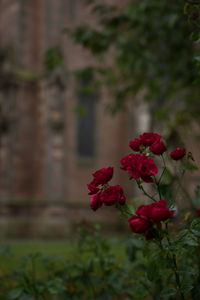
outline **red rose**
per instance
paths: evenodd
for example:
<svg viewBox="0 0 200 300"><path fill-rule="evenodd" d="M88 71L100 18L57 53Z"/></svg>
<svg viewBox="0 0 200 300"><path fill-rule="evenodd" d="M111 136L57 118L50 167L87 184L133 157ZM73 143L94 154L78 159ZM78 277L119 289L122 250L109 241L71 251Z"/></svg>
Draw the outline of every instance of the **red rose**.
<svg viewBox="0 0 200 300"><path fill-rule="evenodd" d="M160 200L160 201L153 203L152 202L151 212L151 216L150 214L151 219L155 222L159 222L164 221L168 219L174 215L174 211L173 210L169 210L166 206L166 204L165 200Z"/></svg>
<svg viewBox="0 0 200 300"><path fill-rule="evenodd" d="M90 192L89 191L89 195L96 194L99 190L99 186L104 185L112 178L113 174L113 167L106 167L108 168L103 168L99 170L98 170L92 174L94 178L93 179L87 186Z"/></svg>
<svg viewBox="0 0 200 300"><path fill-rule="evenodd" d="M133 178L140 178L146 182L153 182L153 178L152 180L151 176L157 174L158 170L158 169L153 160L145 155L137 154L132 153L122 158L120 161L121 162L123 166L121 168L122 170L126 170L131 176Z"/></svg>
<svg viewBox="0 0 200 300"><path fill-rule="evenodd" d="M152 227L152 224L147 217L143 216L132 216L132 217L128 219L129 225L132 231L136 233L143 233Z"/></svg>
<svg viewBox="0 0 200 300"><path fill-rule="evenodd" d="M199 217L200 215L200 208L197 208L196 211L198 215Z"/></svg>
<svg viewBox="0 0 200 300"><path fill-rule="evenodd" d="M135 138L135 139L130 141L129 144L130 148L134 151L139 151L140 150L141 140L139 138Z"/></svg>
<svg viewBox="0 0 200 300"><path fill-rule="evenodd" d="M164 143L165 142L160 141L158 142L157 142L151 145L151 147L149 148L152 153L156 155L162 155L167 149Z"/></svg>
<svg viewBox="0 0 200 300"><path fill-rule="evenodd" d="M142 205L137 208L136 213L139 217L140 216L150 217L151 213L151 204L147 205Z"/></svg>
<svg viewBox="0 0 200 300"><path fill-rule="evenodd" d="M95 211L102 206L102 203L100 199L100 193L96 193L96 194L90 196L90 205L91 209Z"/></svg>
<svg viewBox="0 0 200 300"><path fill-rule="evenodd" d="M99 170L98 170L92 174L94 178L98 183L103 185L104 184L108 182L113 176L113 167L106 167L108 168L103 168Z"/></svg>
<svg viewBox="0 0 200 300"><path fill-rule="evenodd" d="M121 185L114 185L116 186L111 186L109 187L101 193L100 198L104 205L108 206L115 205L113 204L118 203L122 205L125 204L126 198L123 193L123 189L122 189Z"/></svg>
<svg viewBox="0 0 200 300"><path fill-rule="evenodd" d="M177 147L175 150L170 153L171 158L175 160L178 160L185 156L186 152L185 148L183 148Z"/></svg>
<svg viewBox="0 0 200 300"><path fill-rule="evenodd" d="M153 160L153 159L146 157L148 156L142 155L141 160L142 164L140 170L139 168L141 175L141 179L142 179L146 182L153 182L151 176L156 175L158 171L158 169Z"/></svg>
<svg viewBox="0 0 200 300"><path fill-rule="evenodd" d="M123 166L121 168L122 170L126 170L131 176L133 178L138 178L140 177L140 173L139 169L141 168L141 154L134 154L132 153L122 158L120 161Z"/></svg>
<svg viewBox="0 0 200 300"><path fill-rule="evenodd" d="M87 186L90 192L87 194L91 195L96 194L99 190L99 188L97 186L99 185L97 181L93 179L91 183L90 181L89 185L88 183Z"/></svg>
<svg viewBox="0 0 200 300"><path fill-rule="evenodd" d="M150 146L155 142L156 142L160 141L161 137L162 136L158 134L153 132L146 132L139 136L142 145L146 146Z"/></svg>

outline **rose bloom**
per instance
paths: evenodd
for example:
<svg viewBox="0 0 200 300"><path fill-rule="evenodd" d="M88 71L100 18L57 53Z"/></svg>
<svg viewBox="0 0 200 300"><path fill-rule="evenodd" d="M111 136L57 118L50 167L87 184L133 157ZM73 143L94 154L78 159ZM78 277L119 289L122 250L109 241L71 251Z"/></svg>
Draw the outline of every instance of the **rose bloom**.
<svg viewBox="0 0 200 300"><path fill-rule="evenodd" d="M142 216L149 217L150 219L152 205L150 204L146 205L142 205L137 208L136 213L138 216Z"/></svg>
<svg viewBox="0 0 200 300"><path fill-rule="evenodd" d="M185 148L183 148L177 147L175 150L170 153L171 158L175 160L178 160L185 156L186 152Z"/></svg>
<svg viewBox="0 0 200 300"><path fill-rule="evenodd" d="M141 140L138 138L134 138L136 139L131 140L129 143L130 148L134 151L136 151L136 152L140 150Z"/></svg>
<svg viewBox="0 0 200 300"><path fill-rule="evenodd" d="M121 185L116 185L114 186L110 186L105 190L102 192L101 193L100 198L104 205L108 206L115 205L113 204L118 203L122 205L125 204L126 198L123 193L123 189L122 189Z"/></svg>
<svg viewBox="0 0 200 300"><path fill-rule="evenodd" d="M96 193L96 194L90 196L90 205L91 209L95 211L102 206L102 203L100 199L100 193Z"/></svg>
<svg viewBox="0 0 200 300"><path fill-rule="evenodd" d="M87 186L90 192L87 194L91 195L96 194L99 190L99 186L102 185L102 186L108 182L112 178L113 174L113 167L106 167L108 168L103 168L98 170L92 174L94 178L93 179Z"/></svg>
<svg viewBox="0 0 200 300"><path fill-rule="evenodd" d="M165 142L160 141L158 142L157 142L151 145L151 147L149 149L153 154L158 155L162 155L167 149L164 143Z"/></svg>
<svg viewBox="0 0 200 300"><path fill-rule="evenodd" d="M140 169L139 170L141 175L141 179L146 182L153 182L153 179L150 177L157 174L158 170L158 169L153 160L153 159L146 157L148 156L142 155L141 159L142 165Z"/></svg>
<svg viewBox="0 0 200 300"><path fill-rule="evenodd" d="M98 180L97 182L94 178L88 185L87 183L87 186L90 192L87 194L91 195L96 194L99 190L99 188L97 186L99 185Z"/></svg>
<svg viewBox="0 0 200 300"><path fill-rule="evenodd" d="M174 211L173 210L169 210L166 206L166 204L165 200L160 200L160 201L152 203L151 205L151 209L150 218L155 222L159 222L164 221L170 218L174 215Z"/></svg>
<svg viewBox="0 0 200 300"><path fill-rule="evenodd" d="M145 232L152 227L152 224L148 218L144 216L132 216L132 217L128 219L129 225L132 231L136 233L143 233Z"/></svg>
<svg viewBox="0 0 200 300"><path fill-rule="evenodd" d="M106 167L108 168L103 168L98 170L92 174L94 178L98 183L103 185L104 184L108 182L108 181L112 179L113 175L113 167Z"/></svg>
<svg viewBox="0 0 200 300"><path fill-rule="evenodd" d="M122 158L120 161L122 165L121 169L124 170L126 170L131 176L131 178L140 178L146 182L153 182L153 178L152 180L151 176L157 174L158 170L158 169L153 160L145 155L131 153L131 154L128 155Z"/></svg>
<svg viewBox="0 0 200 300"><path fill-rule="evenodd" d="M146 132L139 136L142 145L146 146L150 146L154 143L160 141L161 137L162 136L158 134L153 132Z"/></svg>
<svg viewBox="0 0 200 300"><path fill-rule="evenodd" d="M141 174L140 173L139 169L141 168L141 154L134 154L132 153L122 158L120 161L122 165L121 169L124 170L125 170L130 174L132 178L139 178Z"/></svg>
<svg viewBox="0 0 200 300"><path fill-rule="evenodd" d="M142 205L137 208L136 213L139 217L143 216L148 218L157 223L157 222L164 221L168 219L174 215L174 211L173 210L169 210L166 206L166 204L165 200L159 200L161 201L151 203L151 204L146 205Z"/></svg>

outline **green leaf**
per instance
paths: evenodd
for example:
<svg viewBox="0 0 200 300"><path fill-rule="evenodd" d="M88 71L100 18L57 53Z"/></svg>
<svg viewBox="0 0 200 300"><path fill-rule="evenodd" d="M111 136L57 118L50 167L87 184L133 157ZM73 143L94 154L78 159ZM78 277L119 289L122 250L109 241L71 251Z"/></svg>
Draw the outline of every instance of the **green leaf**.
<svg viewBox="0 0 200 300"><path fill-rule="evenodd" d="M194 196L192 198L192 202L196 208L200 208L200 187L198 184L195 188L194 192Z"/></svg>
<svg viewBox="0 0 200 300"><path fill-rule="evenodd" d="M195 246L193 247L199 246L197 237L195 236L191 233L192 234L188 233L190 234L185 235L180 241L183 246Z"/></svg>
<svg viewBox="0 0 200 300"><path fill-rule="evenodd" d="M60 289L61 291L63 282L61 278L55 278L55 279L48 281L47 285L48 287L48 291L52 294L57 294L59 291Z"/></svg>
<svg viewBox="0 0 200 300"><path fill-rule="evenodd" d="M190 226L190 228L193 234L197 236L200 236L200 219L197 219L193 220Z"/></svg>
<svg viewBox="0 0 200 300"><path fill-rule="evenodd" d="M183 165L186 170L191 170L189 171L198 170L198 167L191 162L192 161L187 160Z"/></svg>
<svg viewBox="0 0 200 300"><path fill-rule="evenodd" d="M13 289L8 292L8 298L11 299L18 299L22 293L23 292L23 288L22 287L18 287L14 289Z"/></svg>
<svg viewBox="0 0 200 300"><path fill-rule="evenodd" d="M174 201L173 199L172 186L170 185L164 184L160 184L159 187L160 192L162 196L163 196L166 201L167 205L170 206L172 205Z"/></svg>
<svg viewBox="0 0 200 300"><path fill-rule="evenodd" d="M167 185L171 184L171 183L173 180L173 176L169 169L167 168L166 168L163 174L162 178L162 182Z"/></svg>
<svg viewBox="0 0 200 300"><path fill-rule="evenodd" d="M54 47L50 48L46 51L44 59L44 63L47 70L50 72L54 71L55 68L63 65L63 56L59 47Z"/></svg>
<svg viewBox="0 0 200 300"><path fill-rule="evenodd" d="M162 300L164 297L164 299L168 299L173 296L176 295L177 292L176 289L170 288L166 288L163 290L162 291L160 295L161 298L162 296Z"/></svg>

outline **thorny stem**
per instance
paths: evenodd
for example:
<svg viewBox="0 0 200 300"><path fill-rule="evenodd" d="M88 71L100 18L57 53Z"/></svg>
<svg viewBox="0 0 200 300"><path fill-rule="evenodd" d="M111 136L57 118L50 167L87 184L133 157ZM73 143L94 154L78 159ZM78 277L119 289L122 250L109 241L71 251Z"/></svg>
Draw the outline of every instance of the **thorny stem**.
<svg viewBox="0 0 200 300"><path fill-rule="evenodd" d="M136 182L138 186L139 189L142 190L145 195L155 202L157 202L154 198L154 197L148 194L140 183L138 183L137 179Z"/></svg>
<svg viewBox="0 0 200 300"><path fill-rule="evenodd" d="M164 167L161 175L158 181L158 185L159 184L163 176L166 169L167 169L164 157L165 156L161 155Z"/></svg>
<svg viewBox="0 0 200 300"><path fill-rule="evenodd" d="M166 166L165 161L163 155L161 155L164 166L163 170L160 177L158 181L157 180L155 176L154 177L155 184L156 184L159 195L160 201L162 197L161 196L160 188L159 185L166 169Z"/></svg>
<svg viewBox="0 0 200 300"><path fill-rule="evenodd" d="M173 263L173 270L175 277L178 290L180 294L182 300L186 300L185 299L183 292L181 290L181 285L180 278L178 272L177 262L176 259L176 255L172 253L171 254L169 249L169 254L171 255ZM169 248L171 245L171 243L168 235L166 235L166 237L168 242ZM166 229L168 233L168 225L167 223L165 224L166 228Z"/></svg>
<svg viewBox="0 0 200 300"><path fill-rule="evenodd" d="M158 181L158 184L160 184L160 182L163 176L166 169L165 165L164 167L160 177Z"/></svg>
<svg viewBox="0 0 200 300"><path fill-rule="evenodd" d="M160 187L159 186L159 182L157 180L155 176L154 175L154 180L157 187L157 188L159 195L160 201L162 197L161 196Z"/></svg>
<svg viewBox="0 0 200 300"><path fill-rule="evenodd" d="M164 166L166 169L166 165L165 160L163 155L161 155Z"/></svg>

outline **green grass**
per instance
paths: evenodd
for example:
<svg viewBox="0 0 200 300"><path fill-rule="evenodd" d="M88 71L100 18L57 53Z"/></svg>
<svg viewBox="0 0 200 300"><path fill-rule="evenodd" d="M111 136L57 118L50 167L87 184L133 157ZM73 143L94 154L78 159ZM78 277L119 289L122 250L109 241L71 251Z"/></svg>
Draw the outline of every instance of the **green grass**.
<svg viewBox="0 0 200 300"><path fill-rule="evenodd" d="M0 262L1 266L11 268L16 266L22 261L22 257L29 254L33 254L40 253L51 256L56 257L63 257L69 259L75 260L77 255L79 255L76 246L75 242L66 241L46 241L24 240L16 240L10 241L0 242ZM122 260L125 255L125 248L123 242L117 239L111 239L110 243L111 247L111 252L117 259Z"/></svg>

